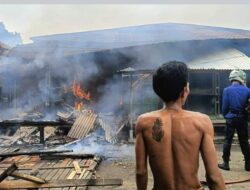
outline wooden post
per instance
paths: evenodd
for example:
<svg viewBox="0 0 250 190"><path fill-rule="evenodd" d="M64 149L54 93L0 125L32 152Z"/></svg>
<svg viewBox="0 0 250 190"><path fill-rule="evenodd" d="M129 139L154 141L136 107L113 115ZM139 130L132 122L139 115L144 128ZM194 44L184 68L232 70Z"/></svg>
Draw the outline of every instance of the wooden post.
<svg viewBox="0 0 250 190"><path fill-rule="evenodd" d="M39 127L40 135L40 142L41 144L45 144L44 133L44 128L46 127Z"/></svg>

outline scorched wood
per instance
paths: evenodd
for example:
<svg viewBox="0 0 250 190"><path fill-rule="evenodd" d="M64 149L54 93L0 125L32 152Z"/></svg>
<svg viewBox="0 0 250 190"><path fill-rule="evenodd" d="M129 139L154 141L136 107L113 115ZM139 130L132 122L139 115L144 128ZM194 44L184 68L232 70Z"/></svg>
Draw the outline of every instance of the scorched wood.
<svg viewBox="0 0 250 190"><path fill-rule="evenodd" d="M40 127L49 126L67 126L72 125L72 123L60 120L61 121L35 121L19 120L5 120L0 122L0 127L17 126L33 126L37 127L42 126Z"/></svg>
<svg viewBox="0 0 250 190"><path fill-rule="evenodd" d="M34 155L47 154L45 155L49 154L47 155L53 154L67 152L73 152L73 150L43 150L41 151L37 151L21 152L9 152L0 154L0 157L7 157L21 155Z"/></svg>
<svg viewBox="0 0 250 190"><path fill-rule="evenodd" d="M31 182L23 180L16 180L2 181L0 184L0 189L24 189L43 188L50 188L67 187L71 187L94 186L115 186L122 185L122 179L69 179L71 180L66 179L64 180L52 180L48 181L44 184L38 184Z"/></svg>

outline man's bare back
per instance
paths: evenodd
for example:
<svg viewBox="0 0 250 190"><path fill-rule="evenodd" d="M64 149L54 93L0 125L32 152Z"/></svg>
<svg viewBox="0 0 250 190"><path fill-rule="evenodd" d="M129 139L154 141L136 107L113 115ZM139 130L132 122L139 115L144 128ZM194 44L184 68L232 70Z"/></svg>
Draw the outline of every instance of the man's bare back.
<svg viewBox="0 0 250 190"><path fill-rule="evenodd" d="M199 149L202 154L209 154L216 151L209 149L214 149L213 142L213 131L211 122L208 116L197 112L193 112L182 110L171 110L163 109L161 110L148 113L141 116L138 120L138 131L141 135L144 141L146 150L149 158L149 162L154 178L154 189L157 190L193 190L202 189L197 175L199 164ZM206 155L205 162L213 162L216 167L217 165L217 160L213 159L215 155ZM219 172L217 177L213 176L215 180L220 180L220 176Z"/></svg>
<svg viewBox="0 0 250 190"><path fill-rule="evenodd" d="M210 190L224 190L225 186L224 181L218 167L216 151L213 142L213 129L211 121L208 116L200 113L183 110L182 107L184 105L190 91L187 79L187 68L185 64L181 62L173 61L159 67L153 77L153 88L156 93L164 102L164 108L160 110L155 111L141 115L137 120L136 129L136 176L137 188L140 190L147 190L147 163L148 159L154 178L154 185L153 190L199 190L203 189L198 178L199 154L200 152L206 169L206 177L208 184Z"/></svg>

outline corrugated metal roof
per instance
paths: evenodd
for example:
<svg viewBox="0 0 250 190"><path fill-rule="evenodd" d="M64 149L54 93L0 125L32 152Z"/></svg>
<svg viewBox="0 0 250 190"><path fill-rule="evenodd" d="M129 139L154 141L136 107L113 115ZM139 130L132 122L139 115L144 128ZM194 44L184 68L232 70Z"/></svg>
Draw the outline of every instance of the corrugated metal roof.
<svg viewBox="0 0 250 190"><path fill-rule="evenodd" d="M235 49L228 49L217 52L202 57L187 63L189 68L191 69L198 70L231 70L235 69L250 70L250 58L240 51Z"/></svg>
<svg viewBox="0 0 250 190"><path fill-rule="evenodd" d="M35 42L49 42L64 41L65 43L70 42L69 45L72 43L81 44L87 47L96 46L100 47L102 44L113 46L129 45L148 44L160 42L170 42L190 40L196 40L219 39L241 39L250 38L250 31L246 30L227 28L189 24L177 23L162 23L160 24L152 24L126 27L109 29L101 30L72 33L56 34L52 35L32 37L31 39Z"/></svg>
<svg viewBox="0 0 250 190"><path fill-rule="evenodd" d="M95 122L97 117L97 115L93 113L83 113L85 114L80 114L77 118L70 130L67 136L71 137L72 138L82 138L86 136L95 126Z"/></svg>
<svg viewBox="0 0 250 190"><path fill-rule="evenodd" d="M196 40L209 40L232 39L230 40L239 39L250 39L250 31L237 29L207 26L187 24L169 23L164 23L162 24L153 24L138 26L127 27L83 32L58 34L43 36L31 37L34 43L17 46L11 50L10 55L21 56L25 55L25 57L30 58L34 57L34 55L42 53L46 55L55 54L59 53L65 56L85 53L102 51L106 50L136 46L148 45L175 42L180 42Z"/></svg>
<svg viewBox="0 0 250 190"><path fill-rule="evenodd" d="M113 144L117 143L117 138L113 131L112 132L112 128L111 125L107 123L107 122L102 119L104 118L99 118L99 122L100 126L104 129L105 133L105 140L109 142L109 143L113 143Z"/></svg>

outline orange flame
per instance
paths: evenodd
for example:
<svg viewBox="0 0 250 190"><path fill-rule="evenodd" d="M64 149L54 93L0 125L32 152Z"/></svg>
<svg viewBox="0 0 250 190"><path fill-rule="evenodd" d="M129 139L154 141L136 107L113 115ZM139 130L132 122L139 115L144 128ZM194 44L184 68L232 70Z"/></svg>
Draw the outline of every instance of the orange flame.
<svg viewBox="0 0 250 190"><path fill-rule="evenodd" d="M90 100L90 95L89 91L87 94L83 89L82 90L80 84L75 82L76 81L74 81L72 89L74 96L79 97L81 99Z"/></svg>
<svg viewBox="0 0 250 190"><path fill-rule="evenodd" d="M74 82L72 87L72 91L74 95L78 100L75 103L75 107L77 110L81 110L82 109L84 105L82 101L83 100L87 100L89 101L91 99L90 94L88 91L87 93L82 89L81 88L80 84L75 81Z"/></svg>
<svg viewBox="0 0 250 190"><path fill-rule="evenodd" d="M75 109L80 110L83 108L83 103L81 102L75 102Z"/></svg>

